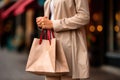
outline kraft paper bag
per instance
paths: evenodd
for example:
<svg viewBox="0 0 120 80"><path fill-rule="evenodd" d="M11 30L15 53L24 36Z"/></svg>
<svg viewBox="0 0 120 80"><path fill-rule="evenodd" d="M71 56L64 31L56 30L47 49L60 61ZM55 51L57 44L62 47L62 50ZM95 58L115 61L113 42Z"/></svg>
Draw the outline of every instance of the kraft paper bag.
<svg viewBox="0 0 120 80"><path fill-rule="evenodd" d="M69 70L65 55L61 44L59 40L56 40L56 38L52 38L50 41L52 42L50 44L49 40L47 40L43 39L40 45L39 43L40 39L34 38L31 49L30 50L30 51L26 67L26 71L29 72L40 75L45 75L49 76L58 75L62 75L69 72Z"/></svg>

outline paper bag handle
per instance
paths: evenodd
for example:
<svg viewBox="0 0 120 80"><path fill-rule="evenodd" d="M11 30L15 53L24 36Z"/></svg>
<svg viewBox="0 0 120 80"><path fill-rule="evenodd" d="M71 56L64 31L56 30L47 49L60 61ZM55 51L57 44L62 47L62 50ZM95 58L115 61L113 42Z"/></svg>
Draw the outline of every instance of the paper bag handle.
<svg viewBox="0 0 120 80"><path fill-rule="evenodd" d="M40 35L40 39L39 44L41 44L42 43L43 35L45 35L46 39L49 40L50 46L51 44L51 39L52 37L55 38L55 36L53 30L47 29L48 30L45 29L44 29L43 29ZM47 30L47 34L44 34L44 32L46 30L46 32ZM52 32L52 36L51 35Z"/></svg>

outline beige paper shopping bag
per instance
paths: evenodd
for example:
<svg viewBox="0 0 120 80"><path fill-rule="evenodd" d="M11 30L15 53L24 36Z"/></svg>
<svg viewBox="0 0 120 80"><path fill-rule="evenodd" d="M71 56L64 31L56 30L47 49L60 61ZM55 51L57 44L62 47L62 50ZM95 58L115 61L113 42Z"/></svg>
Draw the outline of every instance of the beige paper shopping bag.
<svg viewBox="0 0 120 80"><path fill-rule="evenodd" d="M41 39L34 38L31 49L30 48L30 53L28 59L28 61L26 67L26 71L41 75L53 76L54 75L61 75L65 73L69 72L69 70L65 55L61 44L59 40L56 40L56 38L52 38L49 43L49 40L47 40L43 39L41 43L42 44L39 44L40 40Z"/></svg>

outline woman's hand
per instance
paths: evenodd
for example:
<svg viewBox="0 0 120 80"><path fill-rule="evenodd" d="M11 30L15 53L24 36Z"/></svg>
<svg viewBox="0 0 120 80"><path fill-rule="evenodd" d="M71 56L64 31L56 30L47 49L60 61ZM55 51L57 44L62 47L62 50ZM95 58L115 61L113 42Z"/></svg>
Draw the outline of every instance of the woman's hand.
<svg viewBox="0 0 120 80"><path fill-rule="evenodd" d="M37 19L36 17L36 22L38 26L39 27L43 29L52 29L53 28L53 24L51 20L50 20L46 17L38 17Z"/></svg>

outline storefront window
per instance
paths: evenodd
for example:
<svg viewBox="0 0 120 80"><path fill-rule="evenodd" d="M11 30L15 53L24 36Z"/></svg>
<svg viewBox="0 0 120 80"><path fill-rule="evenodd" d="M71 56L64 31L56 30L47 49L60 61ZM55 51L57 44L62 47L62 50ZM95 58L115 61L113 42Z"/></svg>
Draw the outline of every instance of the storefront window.
<svg viewBox="0 0 120 80"><path fill-rule="evenodd" d="M115 9L114 18L114 51L116 52L120 52L120 4L119 6L120 1L119 0L115 0L114 5L114 11Z"/></svg>

